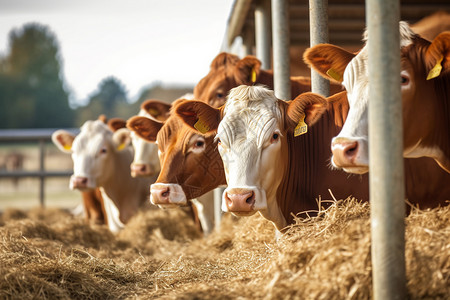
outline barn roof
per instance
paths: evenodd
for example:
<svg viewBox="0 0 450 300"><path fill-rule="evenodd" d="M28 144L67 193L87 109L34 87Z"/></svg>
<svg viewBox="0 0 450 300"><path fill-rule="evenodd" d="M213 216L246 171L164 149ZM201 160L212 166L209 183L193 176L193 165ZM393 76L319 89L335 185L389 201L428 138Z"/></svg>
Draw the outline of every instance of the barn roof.
<svg viewBox="0 0 450 300"><path fill-rule="evenodd" d="M343 46L351 44L359 44L365 27L365 0L328 0L328 6L329 42L335 44ZM254 25L254 16L255 6L258 0L235 0L227 24L227 33L225 39L228 46L232 45L233 41L239 36L243 37L247 34L254 34L255 30ZM309 1L305 0L289 0L290 45L294 46L309 46ZM400 0L401 19L413 23L439 10L442 10L450 13L450 0Z"/></svg>

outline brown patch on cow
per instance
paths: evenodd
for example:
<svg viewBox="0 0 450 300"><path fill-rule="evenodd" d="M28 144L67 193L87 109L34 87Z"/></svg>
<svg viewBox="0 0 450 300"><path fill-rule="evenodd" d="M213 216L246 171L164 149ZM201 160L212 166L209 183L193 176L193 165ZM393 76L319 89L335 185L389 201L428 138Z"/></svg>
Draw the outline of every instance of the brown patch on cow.
<svg viewBox="0 0 450 300"><path fill-rule="evenodd" d="M334 45L328 44L320 44L308 49L304 53L303 58L306 64L313 67L316 71L320 73L323 77L335 82L342 82L345 69L348 64L355 56L355 54L351 53L344 49L340 47Z"/></svg>
<svg viewBox="0 0 450 300"><path fill-rule="evenodd" d="M150 99L145 101L141 104L141 109L145 111L151 116L157 120L160 121L166 121L170 114L170 110L172 105L160 100L152 99Z"/></svg>
<svg viewBox="0 0 450 300"><path fill-rule="evenodd" d="M126 121L120 118L111 118L107 123L108 128L112 131L114 132L122 128L125 128L126 126Z"/></svg>
<svg viewBox="0 0 450 300"><path fill-rule="evenodd" d="M146 117L138 116L134 116L127 121L126 125L128 129L134 131L137 135L145 140L152 142L156 141L157 135L164 123L156 121Z"/></svg>

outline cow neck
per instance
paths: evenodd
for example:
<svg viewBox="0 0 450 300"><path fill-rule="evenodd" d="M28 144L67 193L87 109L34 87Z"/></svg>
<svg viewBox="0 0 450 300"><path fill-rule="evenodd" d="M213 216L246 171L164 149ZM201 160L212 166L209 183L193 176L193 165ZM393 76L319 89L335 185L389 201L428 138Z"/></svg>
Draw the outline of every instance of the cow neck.
<svg viewBox="0 0 450 300"><path fill-rule="evenodd" d="M102 186L105 192L114 203L122 214L125 207L133 206L133 204L140 206L145 200L145 193L147 189L146 186L149 185L149 179L143 178L132 178L130 171L130 165L133 159L133 152L130 146L128 148L121 151L114 151L112 157L112 174Z"/></svg>
<svg viewBox="0 0 450 300"><path fill-rule="evenodd" d="M308 133L294 138L293 132L290 130L286 132L287 145L286 162L283 179L277 191L277 198L278 204L288 224L293 222L292 213L296 214L300 212L312 211L311 215L314 215L318 208L316 200L321 196L321 199L331 199L328 189L342 197L347 197L351 195L360 198L368 199L368 190L367 175L363 175L362 179L358 176L349 177L345 172L331 169L330 164L331 151L330 146L332 137L338 134L340 127L336 126L334 115L340 113L339 110L335 112L331 106L318 122L312 126L308 127Z"/></svg>
<svg viewBox="0 0 450 300"><path fill-rule="evenodd" d="M436 92L436 98L437 112L440 116L440 120L434 120L433 123L439 128L435 128L434 132L436 135L435 139L437 144L443 153L445 160L439 163L445 168L447 172L450 172L450 101L450 73L446 73L440 78L436 78L434 87Z"/></svg>

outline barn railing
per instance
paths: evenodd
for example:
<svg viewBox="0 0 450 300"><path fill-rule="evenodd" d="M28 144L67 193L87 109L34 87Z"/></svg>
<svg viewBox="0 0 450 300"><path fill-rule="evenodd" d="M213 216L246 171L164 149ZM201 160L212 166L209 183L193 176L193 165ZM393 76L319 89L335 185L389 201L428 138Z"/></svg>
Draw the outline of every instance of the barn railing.
<svg viewBox="0 0 450 300"><path fill-rule="evenodd" d="M26 177L39 178L40 183L39 186L39 200L41 206L45 206L45 179L48 177L68 177L73 174L73 170L51 171L47 171L45 168L45 154L46 144L50 142L52 133L58 129L11 129L9 130L0 130L0 147L9 144L32 143L36 143L39 150L39 169L32 171L25 171L21 170L13 171L8 171L0 170L0 178L22 178ZM66 130L75 134L79 133L79 129L72 128Z"/></svg>

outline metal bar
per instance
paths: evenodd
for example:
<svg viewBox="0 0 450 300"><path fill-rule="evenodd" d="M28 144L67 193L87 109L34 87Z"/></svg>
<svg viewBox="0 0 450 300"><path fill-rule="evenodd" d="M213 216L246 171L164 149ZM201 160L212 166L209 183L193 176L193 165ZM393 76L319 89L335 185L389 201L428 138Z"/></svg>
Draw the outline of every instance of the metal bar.
<svg viewBox="0 0 450 300"><path fill-rule="evenodd" d="M231 47L235 38L240 35L244 26L246 18L250 9L252 0L236 0L234 4L228 21L227 38L228 47Z"/></svg>
<svg viewBox="0 0 450 300"><path fill-rule="evenodd" d="M38 169L42 172L46 171L45 170L45 140L41 139L39 142L39 150L40 164L39 162L40 168ZM39 197L40 201L41 207L45 207L45 179L44 175L39 177L40 183Z"/></svg>
<svg viewBox="0 0 450 300"><path fill-rule="evenodd" d="M242 36L243 40L243 55L245 56L249 55L253 55L253 49L255 42L255 36L253 31L248 26L247 28L246 26L245 31Z"/></svg>
<svg viewBox="0 0 450 300"><path fill-rule="evenodd" d="M288 14L289 5L288 0L271 0L272 16L273 51L274 88L275 94L278 98L285 100L291 100L290 72L290 63L289 48L290 44L289 19L289 12Z"/></svg>
<svg viewBox="0 0 450 300"><path fill-rule="evenodd" d="M369 104L369 149L370 157L369 166L370 170L369 179L370 185L372 248L372 266L374 299L406 299L404 217L405 216L404 187L402 131L402 107L400 81L399 5L399 1L388 1L366 0L367 18L369 40L368 44L369 58L369 96L371 100Z"/></svg>
<svg viewBox="0 0 450 300"><path fill-rule="evenodd" d="M255 30L256 52L256 56L262 63L261 67L266 70L271 69L271 24L270 20L271 16L270 9L270 0L260 0L256 2L255 13Z"/></svg>
<svg viewBox="0 0 450 300"><path fill-rule="evenodd" d="M220 229L220 225L222 217L221 204L223 192L224 192L225 188L221 187L217 187L219 188L214 189L214 217L215 227L218 231Z"/></svg>
<svg viewBox="0 0 450 300"><path fill-rule="evenodd" d="M309 0L310 10L309 9L310 23L310 43L311 47L323 43L328 43L328 0ZM320 94L325 97L329 97L330 87L329 81L324 78L317 72L311 68L311 88L312 92Z"/></svg>
<svg viewBox="0 0 450 300"><path fill-rule="evenodd" d="M61 171L47 171L43 170L45 171L18 171L10 172L0 171L0 178L16 178L35 177L68 177L72 175L73 174L73 170Z"/></svg>

